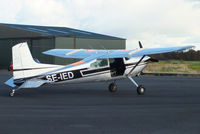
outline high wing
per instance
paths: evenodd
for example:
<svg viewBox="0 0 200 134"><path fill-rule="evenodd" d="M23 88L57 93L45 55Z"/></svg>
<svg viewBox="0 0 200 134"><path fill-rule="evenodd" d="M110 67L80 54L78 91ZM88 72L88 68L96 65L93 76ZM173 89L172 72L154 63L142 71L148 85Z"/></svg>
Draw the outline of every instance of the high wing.
<svg viewBox="0 0 200 134"><path fill-rule="evenodd" d="M49 55L56 56L64 58L74 58L83 59L89 57L94 57L92 56L98 57L98 59L110 58L114 58L131 57L137 57L145 55L149 55L156 54L164 53L178 51L186 50L187 49L195 47L193 46L179 46L175 47L157 48L145 48L128 50L124 49L125 50L107 50L83 49L53 49L43 52L44 54Z"/></svg>
<svg viewBox="0 0 200 134"><path fill-rule="evenodd" d="M115 58L126 57L131 50L103 50L87 49L52 49L44 52L43 52L44 54L49 55L65 58L72 58L83 59L88 57L95 56L95 58L98 54L99 55L98 58L109 58L107 57L112 58L110 57Z"/></svg>

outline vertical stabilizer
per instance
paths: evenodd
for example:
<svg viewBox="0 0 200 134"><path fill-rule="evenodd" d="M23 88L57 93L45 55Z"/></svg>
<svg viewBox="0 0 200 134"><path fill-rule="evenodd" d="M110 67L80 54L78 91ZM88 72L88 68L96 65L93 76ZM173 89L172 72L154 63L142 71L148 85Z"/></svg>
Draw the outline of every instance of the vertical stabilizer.
<svg viewBox="0 0 200 134"><path fill-rule="evenodd" d="M12 51L13 69L13 78L16 79L20 79L27 78L40 75L41 74L51 71L52 71L58 68L60 68L63 66L47 64L36 63L33 58L28 47L28 46L27 42L23 42L25 43L20 43L12 47Z"/></svg>
<svg viewBox="0 0 200 134"><path fill-rule="evenodd" d="M25 43L21 43L16 45L13 47L12 48L12 53L13 57L12 55L13 60L12 58L13 62L13 70L17 70L29 68L33 68L37 67L37 63L34 61L32 56L28 47L28 45L25 41Z"/></svg>

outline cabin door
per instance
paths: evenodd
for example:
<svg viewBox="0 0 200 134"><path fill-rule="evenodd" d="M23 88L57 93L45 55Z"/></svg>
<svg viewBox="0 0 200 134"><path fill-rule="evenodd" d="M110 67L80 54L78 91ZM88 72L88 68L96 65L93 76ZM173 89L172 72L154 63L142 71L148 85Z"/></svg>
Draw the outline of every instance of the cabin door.
<svg viewBox="0 0 200 134"><path fill-rule="evenodd" d="M110 58L109 60L111 73L111 77L113 77L120 76L124 74L126 68L125 67L124 61L123 58Z"/></svg>

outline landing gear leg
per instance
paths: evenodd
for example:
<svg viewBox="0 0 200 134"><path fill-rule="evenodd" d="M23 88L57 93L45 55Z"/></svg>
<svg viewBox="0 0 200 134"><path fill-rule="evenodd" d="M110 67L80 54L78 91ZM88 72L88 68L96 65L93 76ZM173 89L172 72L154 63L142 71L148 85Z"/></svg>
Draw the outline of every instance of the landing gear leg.
<svg viewBox="0 0 200 134"><path fill-rule="evenodd" d="M133 83L137 88L137 91L138 95L143 95L145 93L145 89L142 85L138 85L132 77L128 77Z"/></svg>
<svg viewBox="0 0 200 134"><path fill-rule="evenodd" d="M117 88L116 81L115 81L111 83L108 88L110 92L116 92L117 90Z"/></svg>

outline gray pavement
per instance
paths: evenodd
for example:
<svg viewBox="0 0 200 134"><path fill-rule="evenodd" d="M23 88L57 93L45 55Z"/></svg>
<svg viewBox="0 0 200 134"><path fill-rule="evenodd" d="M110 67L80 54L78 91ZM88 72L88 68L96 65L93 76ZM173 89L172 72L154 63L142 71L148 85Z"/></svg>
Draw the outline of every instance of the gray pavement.
<svg viewBox="0 0 200 134"><path fill-rule="evenodd" d="M139 77L134 79L139 83L142 84L146 87L147 91L144 96L139 96L137 95L135 86L128 80L122 80L118 81L118 92L113 94L107 91L108 83L73 84L60 86L44 86L37 89L27 89L19 90L13 98L9 97L9 87L8 87L2 83L9 78L9 75L5 73L0 73L0 134L72 134L76 133L80 134L131 134L135 133L140 134L200 134L200 77Z"/></svg>

